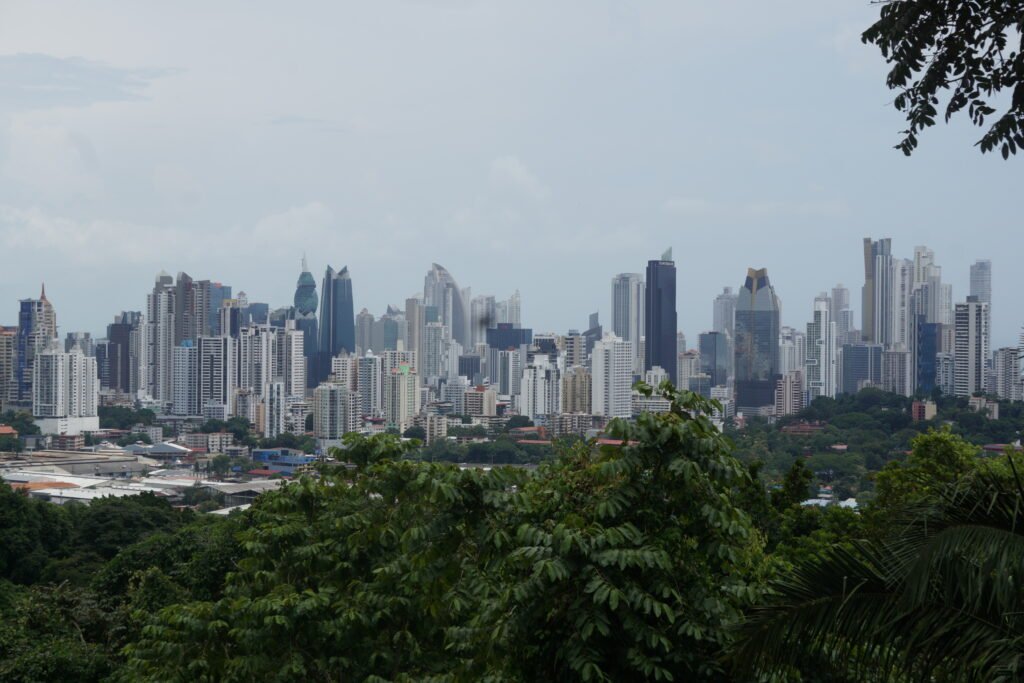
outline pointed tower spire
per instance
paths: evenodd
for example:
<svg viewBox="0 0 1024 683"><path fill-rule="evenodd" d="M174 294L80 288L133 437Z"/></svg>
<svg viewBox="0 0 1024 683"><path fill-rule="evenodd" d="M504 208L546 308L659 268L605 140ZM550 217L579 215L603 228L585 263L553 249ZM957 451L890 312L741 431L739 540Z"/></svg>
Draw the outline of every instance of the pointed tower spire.
<svg viewBox="0 0 1024 683"><path fill-rule="evenodd" d="M302 272L308 272L308 268L306 256L305 252L304 252L302 257L302 261L301 265L302 269Z"/></svg>
<svg viewBox="0 0 1024 683"><path fill-rule="evenodd" d="M45 282L42 283L40 299L42 301L46 301L45 286Z"/></svg>

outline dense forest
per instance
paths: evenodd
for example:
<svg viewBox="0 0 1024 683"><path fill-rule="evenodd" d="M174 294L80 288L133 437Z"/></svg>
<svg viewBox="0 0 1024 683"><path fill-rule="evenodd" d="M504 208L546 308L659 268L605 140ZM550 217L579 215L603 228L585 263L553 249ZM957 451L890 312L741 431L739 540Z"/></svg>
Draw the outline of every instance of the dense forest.
<svg viewBox="0 0 1024 683"><path fill-rule="evenodd" d="M751 435L724 436L710 423L711 402L666 386L659 389L672 403L672 412L612 423L610 432L622 445L566 444L534 471L513 468L467 469L423 459L415 443L390 435L350 437L345 455L355 469L329 466L261 496L249 510L222 518L174 508L152 496L99 500L88 506L53 506L0 485L0 681L161 681L350 680L369 681L700 680L715 681L1016 680L1023 611L1015 577L1021 558L1019 456L986 456L952 426L912 428L894 419L890 439L909 428L907 454L895 457L891 441L878 448L889 462L872 478L873 500L861 509L803 507L814 477L807 458L783 449L786 467L779 481L765 485L762 463L741 463L734 450L775 434L778 428L754 424ZM857 405L873 421L897 410L890 397L867 395ZM850 413L844 401L810 408L831 422Z"/></svg>

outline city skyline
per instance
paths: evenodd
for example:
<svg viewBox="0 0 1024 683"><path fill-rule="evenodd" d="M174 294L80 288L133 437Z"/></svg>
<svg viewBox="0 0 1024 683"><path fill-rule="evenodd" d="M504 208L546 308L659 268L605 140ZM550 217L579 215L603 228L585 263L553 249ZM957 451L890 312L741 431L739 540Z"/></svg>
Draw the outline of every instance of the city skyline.
<svg viewBox="0 0 1024 683"><path fill-rule="evenodd" d="M740 288L745 268L768 268L783 304L783 324L802 326L817 293L840 282L850 288L857 313L863 266L853 254L862 235L892 237L894 252L909 258L917 244L933 248L958 301L968 294L970 265L978 258L994 260L993 342L1012 344L1024 315L1024 303L1004 285L1024 241L1012 197L1021 183L1019 163L977 153L975 128L957 123L934 132L911 159L892 149L905 125L884 85L885 63L858 35L877 13L871 3L831 6L800 0L785 7L656 2L603 8L491 6L466 0L355 6L311 2L300 12L226 4L202 8L203 22L179 6L116 11L102 5L9 3L1 30L0 70L9 89L0 106L0 245L10 257L0 272L0 291L12 299L34 296L42 279L60 305L62 330L93 329L118 310L139 310L138 294L161 268L222 280L260 301L287 303L300 255L308 252L317 280L327 264L349 264L357 283L357 306L378 314L419 290L417 278L436 260L476 293L521 290L526 320L537 329L583 327L591 311L610 321L607 279L620 272L635 272L670 244L678 264L679 325L691 339L713 326L707 302L725 286ZM821 110L808 105L808 82L816 83ZM232 50L223 50L223 31L211 27L231 27ZM725 39L730 55L710 60Z"/></svg>
<svg viewBox="0 0 1024 683"><path fill-rule="evenodd" d="M855 247L848 252L851 261L859 259L860 281L822 283L820 287L811 287L814 293L805 305L794 305L785 292L775 285L775 290L781 305L781 325L802 330L807 322L813 318L816 297L822 292L828 292L840 283L849 290L854 325L862 325L862 304L861 287L864 283L864 265L860 251L863 238L851 239ZM734 293L742 288L742 280L736 284L726 283L718 287L705 302L694 302L680 283L685 270L676 256L676 302L679 330L687 335L688 348L697 349L697 335L714 330L714 300L721 295L722 288L729 287ZM1001 346L1017 346L1024 330L1024 317L1010 323L1001 320L1006 314L997 303L1005 298L1000 296L1000 272L993 259L978 257L965 265L966 281L961 291L953 284L953 304L965 301L970 291L970 274L978 262L985 262L991 279L991 295L993 300L992 329L992 350ZM307 257L303 254L300 258L301 267L288 270L290 283L286 291L278 293L268 300L253 293L263 289L251 288L248 283L238 283L216 274L195 274L194 280L207 279L216 280L215 285L237 293L244 293L249 301L267 304L271 310L293 305L296 290L295 272L308 273ZM124 311L146 311L144 290L139 296L143 303L119 307L113 306L98 319L92 320L83 327L68 323L67 319L78 320L88 317L62 303L58 329L61 336L70 332L89 332L95 339L104 337L110 317ZM522 325L538 331L563 333L568 329L585 328L586 312L563 310L559 313L546 313L545 319L564 321L548 327L536 323L534 302L526 299ZM359 311L365 308L376 317L386 314L388 307L403 308L402 304L410 295L422 297L422 289L412 288L410 294L389 300L380 297L379 293L365 293L360 280L354 296L353 311ZM608 282L626 273L611 273L602 277L604 303L594 305L605 325L606 329L612 330L613 311L609 297ZM934 259L942 265L942 279L944 283L956 282L955 269L949 268L949 263L938 255ZM924 245L915 245L908 250L897 244L891 247L893 260L905 259L914 255L914 250ZM522 286L512 281L498 287L497 292L524 288L531 278L524 278ZM463 282L458 286L471 289L474 297L486 292L471 282ZM683 327L687 319L704 319L707 325L699 327ZM372 307L361 297L376 298L384 302L379 308ZM7 321L0 315L0 324L17 325L17 311ZM173 272L188 274L192 272L187 267ZM16 296L15 301L30 298L35 295ZM318 281L316 292L320 296L323 283ZM772 272L773 287L778 279L769 266L765 266ZM644 280L643 267L638 267L640 279ZM427 271L432 272L439 264L433 263ZM124 292L117 289L116 294L119 301ZM395 284L394 291L403 291L400 285ZM407 278L414 284L416 275ZM870 237L871 241L888 238ZM169 271L161 270L157 277ZM1001 329L1005 337L998 337ZM318 306L317 318L322 312Z"/></svg>

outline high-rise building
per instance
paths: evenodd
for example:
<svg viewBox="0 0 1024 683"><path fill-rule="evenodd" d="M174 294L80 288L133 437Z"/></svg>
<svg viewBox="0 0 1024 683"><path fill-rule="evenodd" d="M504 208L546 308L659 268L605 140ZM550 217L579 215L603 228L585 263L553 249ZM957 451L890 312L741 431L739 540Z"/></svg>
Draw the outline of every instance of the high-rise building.
<svg viewBox="0 0 1024 683"><path fill-rule="evenodd" d="M738 296L735 320L735 359L734 364L737 410L756 409L774 405L774 395L779 372L780 306L774 289L770 283L766 269L748 269L747 276Z"/></svg>
<svg viewBox="0 0 1024 683"><path fill-rule="evenodd" d="M218 411L222 409L225 414L232 415L234 411L234 399L238 385L238 361L236 349L237 340L221 335L220 337L201 337L197 340L198 366L198 401L199 409L203 414L207 414L207 409L212 408Z"/></svg>
<svg viewBox="0 0 1024 683"><path fill-rule="evenodd" d="M918 314L917 319L914 360L916 368L915 384L917 393L929 395L937 385L937 356L940 351L939 345L942 324L924 322L926 316Z"/></svg>
<svg viewBox="0 0 1024 683"><path fill-rule="evenodd" d="M373 349L372 341L375 319L374 315L364 308L356 315L355 326L355 351L356 355L362 355Z"/></svg>
<svg viewBox="0 0 1024 683"><path fill-rule="evenodd" d="M196 416L201 414L199 403L199 385L198 352L196 344L191 339L182 341L180 345L173 350L171 414L181 416Z"/></svg>
<svg viewBox="0 0 1024 683"><path fill-rule="evenodd" d="M319 375L318 382L323 381L329 373L332 358L343 352L354 353L356 349L355 338L354 305L352 282L346 265L339 272L328 266L325 273L321 290L321 297L317 371Z"/></svg>
<svg viewBox="0 0 1024 683"><path fill-rule="evenodd" d="M1014 401L1024 400L1024 385L1022 385L1019 356L1019 349L1015 347L1005 347L996 350L993 355L994 385L991 390L999 398Z"/></svg>
<svg viewBox="0 0 1024 683"><path fill-rule="evenodd" d="M400 363L395 366L384 368L383 384L384 414L387 426L398 429L400 433L412 426L413 419L420 411L419 400L418 382L414 368L409 363ZM390 359L385 365L392 365Z"/></svg>
<svg viewBox="0 0 1024 683"><path fill-rule="evenodd" d="M591 391L592 409L593 414L606 417L630 417L632 413L632 370L633 352L632 343L609 334L595 344L591 356L592 387ZM673 332L673 352L674 350L674 330Z"/></svg>
<svg viewBox="0 0 1024 683"><path fill-rule="evenodd" d="M612 332L624 340L633 342L637 357L634 366L634 374L641 374L643 369L643 360L639 354L641 338L645 335L645 312L646 302L644 276L638 273L621 273L614 277L611 284L612 296L611 314L612 318Z"/></svg>
<svg viewBox="0 0 1024 683"><path fill-rule="evenodd" d="M585 367L577 365L567 368L561 380L561 413L585 413L590 414L592 410L592 377L590 371Z"/></svg>
<svg viewBox="0 0 1024 683"><path fill-rule="evenodd" d="M51 339L48 345L36 351L33 366L32 395L32 411L36 424L44 434L78 435L85 431L95 431L99 429L98 410L99 382L96 359L85 355L77 345L68 352L61 351L56 339Z"/></svg>
<svg viewBox="0 0 1024 683"><path fill-rule="evenodd" d="M320 375L317 367L319 335L317 312L319 301L316 288L315 278L309 270L304 256L302 262L302 270L297 282L291 312L292 318L295 322L295 328L303 333L303 355L306 361L306 383L308 388L314 388L318 383Z"/></svg>
<svg viewBox="0 0 1024 683"><path fill-rule="evenodd" d="M20 301L16 344L15 389L15 400L23 405L33 401L32 385L34 374L33 369L36 355L50 345L51 341L57 337L56 315L53 307L46 297L44 284L39 299L25 299Z"/></svg>
<svg viewBox="0 0 1024 683"><path fill-rule="evenodd" d="M977 260L970 268L970 295L975 297L980 302L991 305L991 289L992 267L991 260Z"/></svg>
<svg viewBox="0 0 1024 683"><path fill-rule="evenodd" d="M800 412L805 406L805 397L802 372L797 369L783 374L777 381L775 393L775 416L791 415ZM813 396L808 398L813 401Z"/></svg>
<svg viewBox="0 0 1024 683"><path fill-rule="evenodd" d="M803 373L807 355L807 341L805 333L788 326L780 326L779 374L784 375L793 371L799 371Z"/></svg>
<svg viewBox="0 0 1024 683"><path fill-rule="evenodd" d="M954 393L958 396L969 396L986 390L986 365L988 360L990 346L989 305L973 296L968 296L965 302L956 304L955 309Z"/></svg>
<svg viewBox="0 0 1024 683"><path fill-rule="evenodd" d="M440 321L445 324L448 331L452 338L464 346L471 345L470 330L470 313L462 291L450 273L441 265L434 263L424 279L424 305L436 308Z"/></svg>
<svg viewBox="0 0 1024 683"><path fill-rule="evenodd" d="M676 302L676 270L670 248L657 260L651 260L647 264L644 321L645 325L644 342L644 369L648 370L655 366L662 367L671 378L677 375L676 359L677 355L676 336L678 330Z"/></svg>
<svg viewBox="0 0 1024 683"><path fill-rule="evenodd" d="M847 344L843 346L841 354L842 362L842 393L854 394L867 387L880 387L882 380L882 344Z"/></svg>
<svg viewBox="0 0 1024 683"><path fill-rule="evenodd" d="M911 345L911 321L913 314L912 300L913 288L914 263L907 259L892 259L892 300L890 310L891 320L889 325L890 333L890 346L902 350L907 350Z"/></svg>
<svg viewBox="0 0 1024 683"><path fill-rule="evenodd" d="M561 384L557 366L551 363L547 356L537 356L532 363L524 368L520 386L520 414L527 416L531 421L535 421L539 418L558 414L561 402L560 396Z"/></svg>
<svg viewBox="0 0 1024 683"><path fill-rule="evenodd" d="M862 322L861 329L864 341L888 345L892 343L892 307L893 297L892 282L893 268L890 237L874 241L869 238L864 238L865 283L862 290Z"/></svg>
<svg viewBox="0 0 1024 683"><path fill-rule="evenodd" d="M473 297L471 304L470 342L473 347L481 343L485 343L486 330L496 324L496 306L495 297L491 295Z"/></svg>
<svg viewBox="0 0 1024 683"><path fill-rule="evenodd" d="M837 392L838 358L836 339L836 325L831 319L831 302L827 296L822 294L815 301L812 321L807 324L806 342L807 352L805 364L807 400L811 401L820 396L834 398Z"/></svg>
<svg viewBox="0 0 1024 683"><path fill-rule="evenodd" d="M698 337L700 364L700 372L708 375L711 386L719 386L728 384L729 368L731 364L731 350L726 333L714 331L701 333Z"/></svg>
<svg viewBox="0 0 1024 683"><path fill-rule="evenodd" d="M733 291L732 287L724 287L723 292L716 297L714 301L713 312L713 331L727 335L731 341L734 334L734 326L736 306L738 297Z"/></svg>
<svg viewBox="0 0 1024 683"><path fill-rule="evenodd" d="M152 292L147 295L146 321L147 327L145 338L147 349L145 354L146 364L146 393L154 400L166 405L172 401L172 382L173 350L177 346L175 328L175 305L176 289L170 275L162 271L156 277Z"/></svg>
<svg viewBox="0 0 1024 683"><path fill-rule="evenodd" d="M15 399L16 386L15 379L17 336L17 327L0 326L0 412L4 412L8 409L8 405Z"/></svg>
<svg viewBox="0 0 1024 683"><path fill-rule="evenodd" d="M885 391L905 396L912 396L914 392L913 381L913 374L914 368L911 361L911 355L909 351L900 348L883 350L881 357L881 388Z"/></svg>
<svg viewBox="0 0 1024 683"><path fill-rule="evenodd" d="M383 383L383 365L381 357L368 352L366 356L357 359L358 386L362 401L362 416L367 417L382 417L384 406Z"/></svg>
<svg viewBox="0 0 1024 683"><path fill-rule="evenodd" d="M335 382L326 382L315 388L313 395L313 417L314 435L320 441L321 447L339 446L344 434L357 431L360 423L360 399L358 393L350 389L347 385Z"/></svg>
<svg viewBox="0 0 1024 683"><path fill-rule="evenodd" d="M955 353L941 352L936 357L936 385L943 394L950 395L955 395Z"/></svg>

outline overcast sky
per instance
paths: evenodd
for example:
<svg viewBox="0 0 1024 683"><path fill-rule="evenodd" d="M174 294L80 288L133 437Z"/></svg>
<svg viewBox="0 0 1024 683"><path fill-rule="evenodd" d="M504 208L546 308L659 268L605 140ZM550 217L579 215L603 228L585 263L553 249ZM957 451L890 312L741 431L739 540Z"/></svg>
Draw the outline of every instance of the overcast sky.
<svg viewBox="0 0 1024 683"><path fill-rule="evenodd" d="M677 262L679 323L690 339L711 326L712 299L723 285L740 286L747 267L766 267L783 303L783 324L804 327L816 293L843 281L858 309L863 279L861 238L890 236L896 253L911 258L915 244L931 245L958 301L967 294L969 265L977 258L992 258L994 347L1015 343L1024 312L1013 270L1024 251L1020 206L1023 161L980 155L972 145L981 133L964 122L929 130L911 160L892 149L904 124L884 86L885 64L858 36L878 12L868 1L693 2L475 2L471 0L340 2L4 2L0 9L0 224L2 324L16 324L17 298L36 297L44 279L62 330L102 332L116 311L141 308L159 270L222 281L274 306L290 304L304 251L318 281L327 263L352 272L356 306L378 313L421 289L431 261L445 265L463 287L503 297L521 290L524 324L547 332L583 327L594 309L609 323L610 277L619 272L638 272L671 245Z"/></svg>

